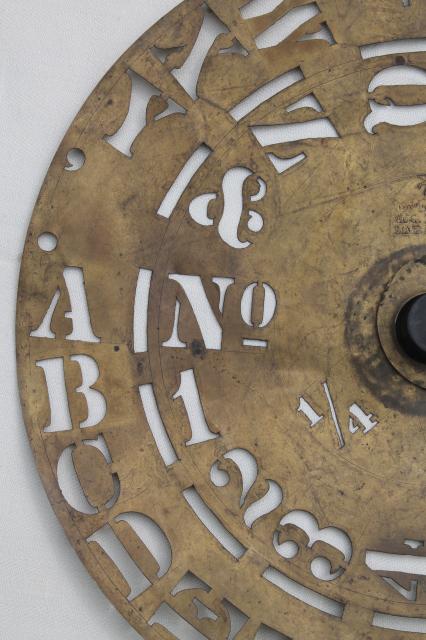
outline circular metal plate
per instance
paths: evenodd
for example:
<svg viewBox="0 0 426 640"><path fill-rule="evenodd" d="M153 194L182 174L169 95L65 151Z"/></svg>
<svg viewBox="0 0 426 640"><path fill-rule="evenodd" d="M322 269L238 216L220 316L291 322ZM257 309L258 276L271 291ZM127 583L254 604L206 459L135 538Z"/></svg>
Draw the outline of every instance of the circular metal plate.
<svg viewBox="0 0 426 640"><path fill-rule="evenodd" d="M425 368L402 352L394 331L395 318L406 301L425 292L426 221L425 102L426 53L411 53L401 39L426 36L424 2L328 0L259 3L255 0L186 0L138 41L103 79L72 124L51 166L31 222L23 255L17 315L17 346L21 396L28 433L49 498L73 546L106 595L144 638L273 639L398 639L426 629L425 590ZM412 106L410 126L394 126L394 111ZM400 73L400 83L388 85L389 71ZM394 41L372 50L369 45Z"/></svg>

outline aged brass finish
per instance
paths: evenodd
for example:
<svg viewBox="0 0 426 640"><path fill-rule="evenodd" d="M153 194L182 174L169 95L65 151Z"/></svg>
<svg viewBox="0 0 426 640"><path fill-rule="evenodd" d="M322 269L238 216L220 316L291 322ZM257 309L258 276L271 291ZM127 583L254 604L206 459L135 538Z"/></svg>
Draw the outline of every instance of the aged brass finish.
<svg viewBox="0 0 426 640"><path fill-rule="evenodd" d="M412 52L404 39L426 39L425 0L283 0L263 5L255 0L186 0L133 45L99 84L71 126L49 170L30 225L22 261L17 314L17 350L21 397L28 433L48 496L73 546L104 593L146 640L196 637L214 639L372 640L426 637L426 565L425 464L426 368L401 350L394 325L405 302L426 292L426 162L424 108L426 101L426 52ZM410 125L395 126L394 113L412 105ZM389 83L388 68L400 73L401 84ZM166 625L176 615L186 632ZM67 483L67 473L77 476L73 490ZM389 43L374 51L368 45Z"/></svg>

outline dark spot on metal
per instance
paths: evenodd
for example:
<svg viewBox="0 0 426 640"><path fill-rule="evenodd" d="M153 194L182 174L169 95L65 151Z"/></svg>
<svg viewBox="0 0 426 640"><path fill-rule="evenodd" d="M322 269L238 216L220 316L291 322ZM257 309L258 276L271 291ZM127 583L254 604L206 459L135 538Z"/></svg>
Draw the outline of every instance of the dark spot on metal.
<svg viewBox="0 0 426 640"><path fill-rule="evenodd" d="M191 344L191 350L194 357L199 357L203 359L205 357L206 353L206 349L204 344L202 341L194 340Z"/></svg>

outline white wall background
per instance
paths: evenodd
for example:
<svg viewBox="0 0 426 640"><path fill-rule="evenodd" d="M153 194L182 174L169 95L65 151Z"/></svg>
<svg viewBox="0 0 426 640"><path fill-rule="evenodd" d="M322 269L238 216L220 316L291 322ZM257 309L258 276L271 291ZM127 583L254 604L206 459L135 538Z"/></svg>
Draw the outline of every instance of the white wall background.
<svg viewBox="0 0 426 640"><path fill-rule="evenodd" d="M0 639L6 640L135 640L140 638L112 607L86 571L68 542L51 508L37 473L21 416L16 379L14 323L17 280L26 231L39 190L54 153L77 112L102 76L128 47L159 18L178 4L180 0L0 0L0 293L1 297L0 332Z"/></svg>

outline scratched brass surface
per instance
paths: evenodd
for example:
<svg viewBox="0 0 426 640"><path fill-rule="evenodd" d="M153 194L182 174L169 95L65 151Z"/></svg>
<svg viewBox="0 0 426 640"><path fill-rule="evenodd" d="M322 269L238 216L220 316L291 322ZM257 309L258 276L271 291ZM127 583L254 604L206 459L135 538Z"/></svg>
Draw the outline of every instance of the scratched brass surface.
<svg viewBox="0 0 426 640"><path fill-rule="evenodd" d="M403 53L396 44L390 54L365 58L364 45L426 36L425 0L317 0L316 13L272 46L263 46L262 34L304 1L286 0L264 16L242 0L197 0L186 0L138 40L102 80L73 122L52 163L30 224L22 261L17 312L17 353L22 404L28 433L48 496L69 538L87 568L112 603L145 639L180 638L160 622L156 612L166 604L206 638L247 640L257 638L398 640L413 633L384 629L381 614L426 620L426 582L410 568L413 555L426 560L425 391L424 366L409 360L398 348L393 329L395 317L406 300L426 291L426 192L425 123L397 126L387 121L391 109L426 104L426 83L388 86L382 71L392 67L426 69L426 53ZM141 105L131 147L119 149L117 139L128 114L131 92L143 80L149 101ZM198 496L235 539L227 550L198 517L186 498ZM335 137L300 138L289 125L318 119L331 126ZM174 203L169 189L192 154L204 160ZM59 484L59 468L73 463L81 502L71 505ZM366 552L408 556L407 574L373 566ZM194 95L179 70L200 50L204 59ZM152 434L155 406L170 440L168 458L164 462ZM268 95L268 83L298 68L299 81ZM205 52L195 43L209 20L217 31ZM37 240L44 232L56 235L57 247L42 251ZM188 571L199 580L191 588L175 589ZM242 456L255 466L254 481L249 488ZM147 523L157 531L157 552L144 534ZM253 111L243 100L266 85ZM69 159L71 148L84 152L83 167ZM57 408L61 387L67 392L68 407ZM80 301L74 300L68 275L72 273ZM314 95L317 107L297 101ZM182 276L191 276L193 300ZM308 37L323 29L329 40ZM310 590L306 599L295 584ZM381 118L370 125L381 104ZM296 158L290 169L281 161ZM121 544L121 560L112 557Z"/></svg>

